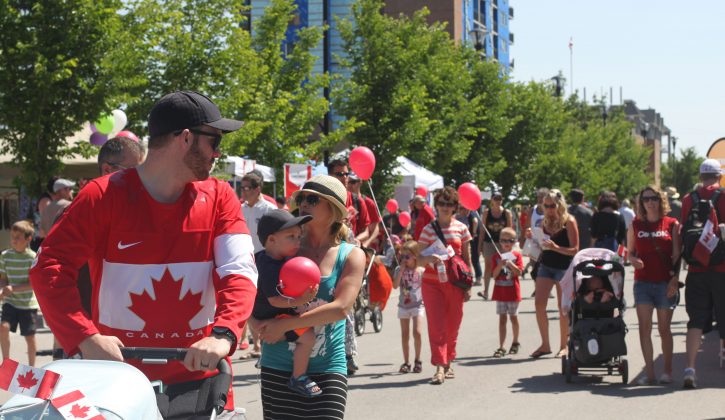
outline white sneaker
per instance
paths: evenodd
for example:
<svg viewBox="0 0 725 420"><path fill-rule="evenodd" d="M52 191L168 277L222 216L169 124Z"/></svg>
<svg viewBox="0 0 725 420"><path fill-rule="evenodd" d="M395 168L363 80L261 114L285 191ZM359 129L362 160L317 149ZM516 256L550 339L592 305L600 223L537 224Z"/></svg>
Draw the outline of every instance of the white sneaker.
<svg viewBox="0 0 725 420"><path fill-rule="evenodd" d="M597 340L594 338L592 338L588 340L587 345L588 351L590 355L596 355L599 353L599 349Z"/></svg>
<svg viewBox="0 0 725 420"><path fill-rule="evenodd" d="M673 381L671 375L667 374L668 373L664 373L660 376L659 383L662 384L671 384Z"/></svg>
<svg viewBox="0 0 725 420"><path fill-rule="evenodd" d="M684 373L683 388L688 389L694 389L697 387L696 384L696 378L695 369L691 368L687 368Z"/></svg>

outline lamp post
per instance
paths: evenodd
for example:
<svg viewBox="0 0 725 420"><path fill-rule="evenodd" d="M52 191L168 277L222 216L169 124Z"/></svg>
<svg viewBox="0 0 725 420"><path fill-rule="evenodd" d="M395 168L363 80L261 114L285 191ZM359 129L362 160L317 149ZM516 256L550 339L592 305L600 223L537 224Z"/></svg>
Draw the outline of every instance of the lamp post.
<svg viewBox="0 0 725 420"><path fill-rule="evenodd" d="M469 32L472 40L474 49L485 59L486 55L485 48L486 50L486 39L487 33L486 29L478 24L474 24L474 29Z"/></svg>

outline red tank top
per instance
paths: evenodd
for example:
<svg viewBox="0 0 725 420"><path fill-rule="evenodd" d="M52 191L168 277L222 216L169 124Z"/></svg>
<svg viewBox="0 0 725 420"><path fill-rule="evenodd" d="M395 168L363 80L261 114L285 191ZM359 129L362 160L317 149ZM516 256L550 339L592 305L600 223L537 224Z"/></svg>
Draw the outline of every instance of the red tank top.
<svg viewBox="0 0 725 420"><path fill-rule="evenodd" d="M672 252L673 248L672 237L672 229L676 219L669 217L665 217L656 222L649 222L638 217L633 220L632 227L634 231L635 241L635 249L638 257L643 260L644 268L640 270L635 270L635 280L639 281L658 282L668 281L671 277L669 273L672 269L673 264L672 259Z"/></svg>

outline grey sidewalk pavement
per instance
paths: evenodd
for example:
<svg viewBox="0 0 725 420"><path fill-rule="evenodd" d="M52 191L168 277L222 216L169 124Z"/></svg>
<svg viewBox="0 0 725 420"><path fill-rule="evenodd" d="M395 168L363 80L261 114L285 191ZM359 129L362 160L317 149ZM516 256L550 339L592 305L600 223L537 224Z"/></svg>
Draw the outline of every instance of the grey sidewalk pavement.
<svg viewBox="0 0 725 420"><path fill-rule="evenodd" d="M533 292L533 282L528 278L522 282L523 301L520 306L521 350L519 355L496 359L491 356L498 346L498 319L493 302L487 302L476 296L465 305L455 365L456 377L437 387L428 383L433 373L426 335L424 331L422 358L425 370L420 374L397 374L402 358L399 322L397 318L397 290L393 292L384 314L384 325L381 333L373 333L371 323L367 324L366 333L358 339L360 371L350 378L346 419L425 419L429 418L456 419L513 418L559 419L568 417L593 419L617 417L626 419L649 417L700 419L725 418L725 368L720 369L718 360L719 342L716 332L706 335L698 360L698 390L682 390L682 374L685 364L685 338L687 317L682 301L673 316L674 354L674 384L643 387L634 385L642 372L643 364L639 342L637 318L632 307L632 270L628 267L625 290L630 307L624 314L629 330L627 337L630 383L625 387L618 376L575 376L573 383L567 385L561 372L560 360L550 356L537 360L530 359L527 355L537 348L540 341L535 319L533 299L527 297ZM245 407L249 420L262 418L258 370L254 366L254 360L238 360L242 352L237 351L233 361L235 402L238 407ZM26 363L24 339L17 335L12 335L11 358ZM555 298L549 304L550 334L554 349L559 337ZM653 337L656 358L655 365L658 378L662 371L661 349L655 323ZM38 334L39 349L48 349L52 344L52 335L46 331ZM50 357L39 357L38 366L49 363ZM5 401L9 394L0 391L0 401ZM507 349L511 340L510 323Z"/></svg>

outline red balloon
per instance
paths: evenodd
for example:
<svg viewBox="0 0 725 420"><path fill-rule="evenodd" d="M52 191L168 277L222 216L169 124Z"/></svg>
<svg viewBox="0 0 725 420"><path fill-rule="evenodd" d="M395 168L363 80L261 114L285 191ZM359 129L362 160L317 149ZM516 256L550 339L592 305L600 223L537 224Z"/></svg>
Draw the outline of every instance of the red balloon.
<svg viewBox="0 0 725 420"><path fill-rule="evenodd" d="M321 274L318 266L311 260L305 257L300 256L291 259L284 263L280 271L279 282L279 291L286 296L295 298L300 296L304 293L311 287L320 283Z"/></svg>
<svg viewBox="0 0 725 420"><path fill-rule="evenodd" d="M133 133L132 132L127 130L125 130L118 132L116 135L116 137L125 137L133 140L137 142L139 142L140 141L138 137Z"/></svg>
<svg viewBox="0 0 725 420"><path fill-rule="evenodd" d="M369 148L361 146L352 150L350 154L349 161L350 168L363 180L367 180L370 179L375 168L376 162L375 156Z"/></svg>
<svg viewBox="0 0 725 420"><path fill-rule="evenodd" d="M398 216L398 220L401 226L404 228L408 227L411 221L411 217L409 213L406 211L402 211Z"/></svg>
<svg viewBox="0 0 725 420"><path fill-rule="evenodd" d="M391 199L387 201L386 206L387 211L391 214L392 214L396 213L399 207L397 202L395 199Z"/></svg>
<svg viewBox="0 0 725 420"><path fill-rule="evenodd" d="M476 210L480 208L481 202L481 193L478 187L474 183L468 182L463 184L458 188L459 200L460 204L467 209L472 210Z"/></svg>
<svg viewBox="0 0 725 420"><path fill-rule="evenodd" d="M415 191L415 194L418 195L423 196L421 197L427 198L428 192L427 188L424 186L418 186Z"/></svg>

